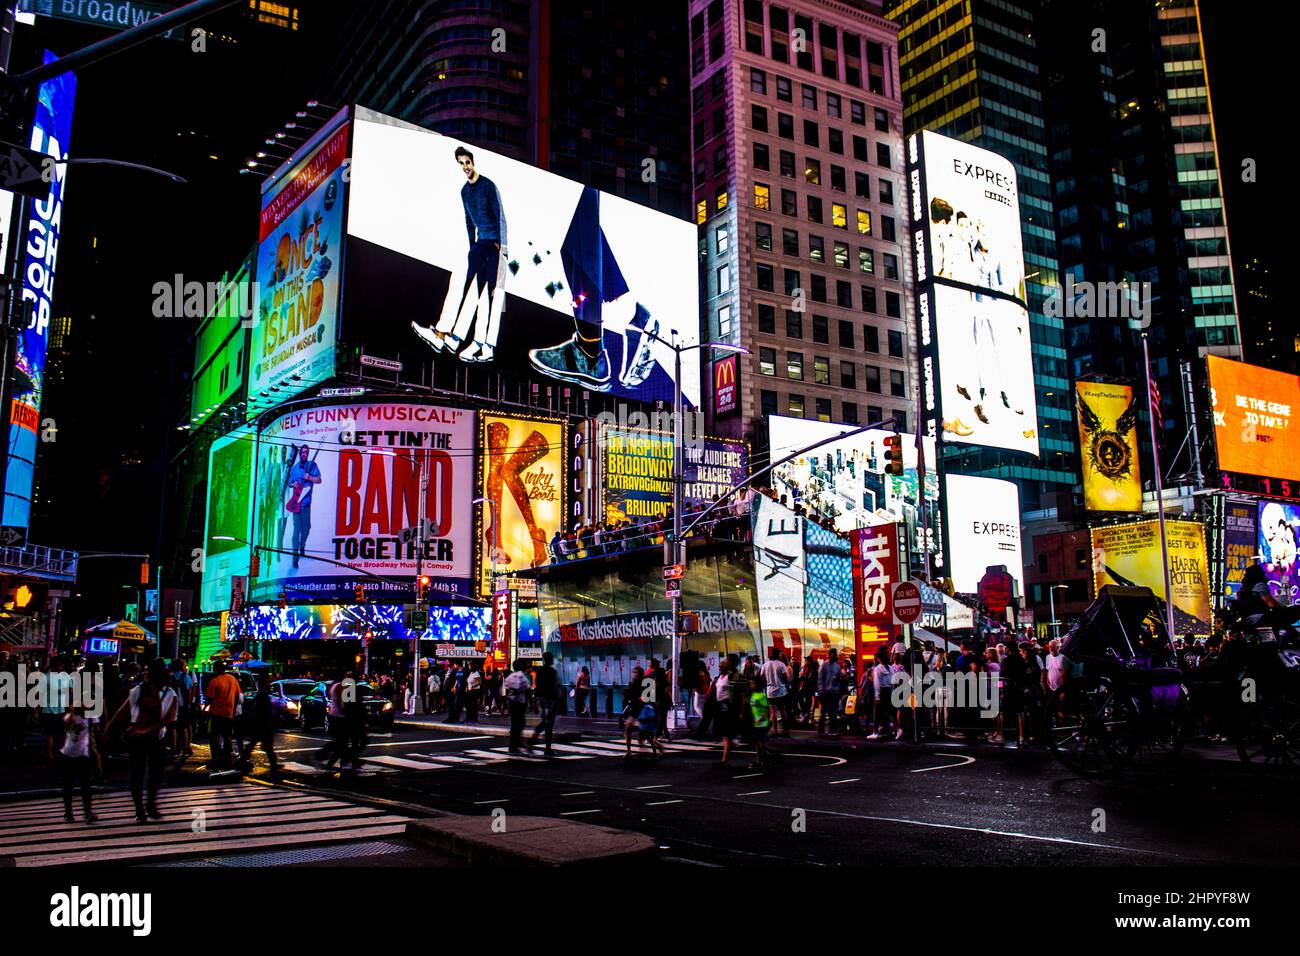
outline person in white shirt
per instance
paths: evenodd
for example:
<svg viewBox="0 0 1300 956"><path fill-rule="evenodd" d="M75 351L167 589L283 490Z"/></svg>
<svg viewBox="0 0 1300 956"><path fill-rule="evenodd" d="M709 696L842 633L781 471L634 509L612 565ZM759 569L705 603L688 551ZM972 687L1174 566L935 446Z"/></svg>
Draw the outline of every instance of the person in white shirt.
<svg viewBox="0 0 1300 956"><path fill-rule="evenodd" d="M894 681L892 667L887 657L880 653L872 670L873 689L875 696L875 729L865 739L878 740L887 733L892 722L893 706L892 694Z"/></svg>
<svg viewBox="0 0 1300 956"><path fill-rule="evenodd" d="M1045 690L1046 704L1049 714L1055 714L1061 689L1066 679L1067 660L1060 650L1061 645L1059 640L1053 639L1048 644L1048 652L1043 661L1042 676Z"/></svg>
<svg viewBox="0 0 1300 956"><path fill-rule="evenodd" d="M510 717L509 749L511 753L523 752L523 733L526 721L526 711L529 691L532 685L522 660L515 660L512 673L504 679L503 688L507 701Z"/></svg>
<svg viewBox="0 0 1300 956"><path fill-rule="evenodd" d="M98 820L92 809L91 776L99 757L95 746L93 729L96 719L87 716L81 706L73 706L68 709L63 718L64 739L60 752L65 822L72 823L75 819L72 806L74 784L79 785L85 821L89 824Z"/></svg>
<svg viewBox="0 0 1300 956"><path fill-rule="evenodd" d="M769 700L772 725L771 732L773 736L790 737L789 724L790 675L787 666L782 659L778 648L770 647L768 653L768 659L760 670L766 686L766 694Z"/></svg>
<svg viewBox="0 0 1300 956"><path fill-rule="evenodd" d="M160 658L149 662L146 679L131 689L123 709L129 713L130 724L127 730L126 742L130 759L131 791L136 811L136 822L143 823L163 818L156 804L165 761L164 739L170 726L175 723L179 700L175 691L170 685L166 662Z"/></svg>

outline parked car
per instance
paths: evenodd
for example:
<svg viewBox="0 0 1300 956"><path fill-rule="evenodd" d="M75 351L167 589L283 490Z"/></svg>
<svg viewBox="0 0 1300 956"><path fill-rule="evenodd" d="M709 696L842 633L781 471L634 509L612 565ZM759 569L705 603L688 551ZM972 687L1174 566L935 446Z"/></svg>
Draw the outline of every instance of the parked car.
<svg viewBox="0 0 1300 956"><path fill-rule="evenodd" d="M269 690L272 720L277 722L296 725L301 724L301 700L316 686L313 681L302 679L283 679L272 683Z"/></svg>
<svg viewBox="0 0 1300 956"><path fill-rule="evenodd" d="M312 689L300 698L299 705L300 725L305 729L320 727L330 730L330 722L328 714L328 682L318 682ZM358 682L355 686L358 700L364 704L370 728L390 730L394 724L395 710L393 703L382 697L370 683Z"/></svg>

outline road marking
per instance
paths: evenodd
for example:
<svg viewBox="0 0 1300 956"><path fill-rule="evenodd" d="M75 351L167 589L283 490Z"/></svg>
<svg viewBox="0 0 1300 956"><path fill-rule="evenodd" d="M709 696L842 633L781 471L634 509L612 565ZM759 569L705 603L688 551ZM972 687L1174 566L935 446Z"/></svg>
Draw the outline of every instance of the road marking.
<svg viewBox="0 0 1300 956"><path fill-rule="evenodd" d="M764 775L760 772L755 772L757 773L753 773L738 775L734 775L732 779L734 780L743 779L761 776Z"/></svg>
<svg viewBox="0 0 1300 956"><path fill-rule="evenodd" d="M599 809L590 809L584 810L563 812L559 815L564 816L580 815L603 812Z"/></svg>
<svg viewBox="0 0 1300 956"><path fill-rule="evenodd" d="M484 800L473 802L473 805L498 804L510 802L508 798L502 798L504 799Z"/></svg>
<svg viewBox="0 0 1300 956"><path fill-rule="evenodd" d="M589 795L594 794L598 791L590 790L586 790L584 791L580 791L565 793L561 794L561 796L569 797L581 795Z"/></svg>
<svg viewBox="0 0 1300 956"><path fill-rule="evenodd" d="M953 757L963 762L962 763L941 765L939 766L910 770L911 773L927 772L935 770L947 769L970 765L974 763L976 758L969 756L957 754L936 754L935 756Z"/></svg>
<svg viewBox="0 0 1300 956"><path fill-rule="evenodd" d="M382 765L404 769L426 770L447 769L431 762L387 755L378 755L374 756L362 756L362 763L377 763Z"/></svg>
<svg viewBox="0 0 1300 956"><path fill-rule="evenodd" d="M681 803L685 800L677 799L673 800L659 801L646 803L646 806L658 806Z"/></svg>
<svg viewBox="0 0 1300 956"><path fill-rule="evenodd" d="M667 788L673 786L672 784L663 784L659 785L648 785L634 788L641 791L647 790Z"/></svg>
<svg viewBox="0 0 1300 956"><path fill-rule="evenodd" d="M841 780L834 781L828 782L832 785L844 784L848 783L857 782L861 779L859 778L849 778Z"/></svg>
<svg viewBox="0 0 1300 956"><path fill-rule="evenodd" d="M759 790L761 791L756 791L737 794L737 796L745 796L760 795L767 794L771 792L770 790Z"/></svg>

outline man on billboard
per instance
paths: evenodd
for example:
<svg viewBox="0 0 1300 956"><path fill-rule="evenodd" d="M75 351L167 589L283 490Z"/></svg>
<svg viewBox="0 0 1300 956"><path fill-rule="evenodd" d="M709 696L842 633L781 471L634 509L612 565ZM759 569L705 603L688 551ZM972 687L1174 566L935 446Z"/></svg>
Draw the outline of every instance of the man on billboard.
<svg viewBox="0 0 1300 956"><path fill-rule="evenodd" d="M285 510L293 516L292 566L296 569L305 553L311 526L311 507L313 486L321 483L322 478L320 470L313 458L309 458L308 445L304 444L297 449L296 460L286 474L285 483Z"/></svg>
<svg viewBox="0 0 1300 956"><path fill-rule="evenodd" d="M454 154L467 180L461 189L469 246L465 279L458 301L453 295L455 281L450 282L439 320L432 329L413 323L412 327L419 337L436 350L448 349L465 361L490 362L494 357L505 298L507 225L500 193L495 183L477 171L472 151L458 145ZM468 339L470 346L462 354L461 349Z"/></svg>

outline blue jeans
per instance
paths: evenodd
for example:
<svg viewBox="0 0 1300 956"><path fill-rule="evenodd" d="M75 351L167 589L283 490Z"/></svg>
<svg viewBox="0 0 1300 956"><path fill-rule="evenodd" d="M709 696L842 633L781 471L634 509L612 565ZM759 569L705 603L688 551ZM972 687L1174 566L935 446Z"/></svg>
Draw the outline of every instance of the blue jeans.
<svg viewBox="0 0 1300 956"><path fill-rule="evenodd" d="M558 701L550 698L537 698L540 714L540 721L535 727L531 739L535 742L544 730L545 732L545 745L547 750L551 749L553 731L558 707Z"/></svg>

